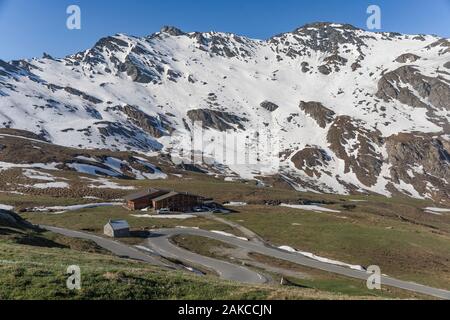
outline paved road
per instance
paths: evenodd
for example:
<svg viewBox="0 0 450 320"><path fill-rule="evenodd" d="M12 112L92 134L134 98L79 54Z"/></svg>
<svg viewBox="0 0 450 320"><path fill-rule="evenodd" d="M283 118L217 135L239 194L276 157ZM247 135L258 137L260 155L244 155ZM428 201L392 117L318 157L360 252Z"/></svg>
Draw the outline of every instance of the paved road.
<svg viewBox="0 0 450 320"><path fill-rule="evenodd" d="M155 266L172 267L164 263L155 257L144 253L131 246L126 245L115 241L111 239L104 238L93 234L82 232L65 229L56 227L46 226L39 226L42 228L49 231L69 237L90 240L94 242L99 246L108 251L109 251L118 256L146 262Z"/></svg>
<svg viewBox="0 0 450 320"><path fill-rule="evenodd" d="M162 230L160 234L159 230L153 232L151 237L147 241L146 246L167 258L171 258L191 264L204 267L210 270L217 272L222 279L236 281L246 283L260 284L265 283L268 281L266 277L245 267L219 260L199 255L181 248L173 244L169 239L173 236L179 234L187 234L183 232L171 232L168 230Z"/></svg>
<svg viewBox="0 0 450 320"><path fill-rule="evenodd" d="M254 272L249 273L248 269L240 267L214 259L200 256L179 248L171 243L169 239L174 236L179 235L189 235L200 236L221 241L248 251L257 253L280 259L308 267L366 281L370 275L365 272L325 263L308 258L300 254L287 252L276 248L266 246L258 242L246 241L198 229L181 228L179 229L165 229L153 231L153 235L146 241L148 246L162 255L168 257L175 257L179 260L201 265L212 268L221 274L223 278L253 283L260 283L266 280L263 278L259 279L260 275L255 276ZM390 286L443 299L450 299L450 292L445 290L430 287L410 282L399 280L386 276L382 276L381 281L383 285Z"/></svg>

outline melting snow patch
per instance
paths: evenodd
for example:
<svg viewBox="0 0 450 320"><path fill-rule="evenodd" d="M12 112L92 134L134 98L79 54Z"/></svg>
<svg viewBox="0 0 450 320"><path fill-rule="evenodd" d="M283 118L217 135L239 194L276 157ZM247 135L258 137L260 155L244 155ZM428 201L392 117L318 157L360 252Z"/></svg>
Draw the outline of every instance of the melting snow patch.
<svg viewBox="0 0 450 320"><path fill-rule="evenodd" d="M83 199L97 200L100 198L93 196L87 196L83 197Z"/></svg>
<svg viewBox="0 0 450 320"><path fill-rule="evenodd" d="M43 173L36 170L31 169L27 169L23 171L23 175L28 178L31 179L36 180L40 180L45 181L52 182L56 179L53 176L47 173Z"/></svg>
<svg viewBox="0 0 450 320"><path fill-rule="evenodd" d="M93 184L89 185L89 188L106 189L127 190L133 190L136 188L132 186L122 186L105 178L93 179L85 178L85 179L90 181L96 184Z"/></svg>
<svg viewBox="0 0 450 320"><path fill-rule="evenodd" d="M229 202L223 205L228 206L232 206L236 207L241 206L245 206L248 204L245 202Z"/></svg>
<svg viewBox="0 0 450 320"><path fill-rule="evenodd" d="M72 164L67 164L68 167L73 169L80 173L91 175L99 175L99 173L105 175L112 176L110 177L115 177L120 176L120 174L116 172L107 169L101 168L97 166L85 164L75 163L70 163Z"/></svg>
<svg viewBox="0 0 450 320"><path fill-rule="evenodd" d="M12 206L8 205L0 204L0 209L3 210L11 211L15 208Z"/></svg>
<svg viewBox="0 0 450 320"><path fill-rule="evenodd" d="M239 180L241 178L237 177L225 177L224 180L226 182L234 182Z"/></svg>
<svg viewBox="0 0 450 320"><path fill-rule="evenodd" d="M430 213L436 215L442 215L442 213L450 213L450 209L440 208L432 207L428 207L424 209L426 213Z"/></svg>
<svg viewBox="0 0 450 320"><path fill-rule="evenodd" d="M64 213L70 211L77 211L83 209L102 207L118 206L122 205L121 201L120 203L113 202L111 203L98 203L84 204L68 206L60 206L48 207L36 208L32 211L39 212L53 212L57 214Z"/></svg>
<svg viewBox="0 0 450 320"><path fill-rule="evenodd" d="M282 246L278 248L280 249L288 252L300 254L314 260L330 264L337 265L350 268L351 269L362 271L366 271L365 268L359 265L353 265L334 260L333 260L326 258L320 257L308 252L297 251L297 250L291 247L287 246Z"/></svg>
<svg viewBox="0 0 450 320"><path fill-rule="evenodd" d="M69 188L69 184L65 182L51 182L47 183L43 183L35 184L31 187L39 189L58 188Z"/></svg>
<svg viewBox="0 0 450 320"><path fill-rule="evenodd" d="M135 173L137 178L144 179L144 178L150 180L159 180L159 179L163 180L168 178L167 174L166 174L161 171L155 166L148 162L146 159L138 157L134 157L140 164L146 167L152 171L154 173L137 172Z"/></svg>
<svg viewBox="0 0 450 320"><path fill-rule="evenodd" d="M4 162L0 162L0 172L6 170L16 168L33 168L38 169L55 170L53 171L59 170L57 167L58 163L42 164L44 163L26 164L17 164Z"/></svg>
<svg viewBox="0 0 450 320"><path fill-rule="evenodd" d="M340 211L329 209L316 205L296 205L282 204L279 206L286 207L296 209L306 210L308 211L323 212L336 213L340 213Z"/></svg>

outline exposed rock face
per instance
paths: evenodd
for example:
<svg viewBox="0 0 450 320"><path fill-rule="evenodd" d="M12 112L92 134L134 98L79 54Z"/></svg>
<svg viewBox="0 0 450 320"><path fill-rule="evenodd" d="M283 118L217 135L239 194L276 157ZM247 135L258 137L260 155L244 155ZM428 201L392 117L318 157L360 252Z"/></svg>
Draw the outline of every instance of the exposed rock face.
<svg viewBox="0 0 450 320"><path fill-rule="evenodd" d="M79 90L75 89L71 87L65 87L64 90L69 93L80 97L86 100L95 104L99 104L104 102L103 101L97 98L87 94Z"/></svg>
<svg viewBox="0 0 450 320"><path fill-rule="evenodd" d="M399 56L395 61L401 63L411 63L416 61L420 59L421 59L421 57L417 55L411 53L407 53Z"/></svg>
<svg viewBox="0 0 450 320"><path fill-rule="evenodd" d="M208 128L217 130L222 132L228 130L235 129L236 126L239 129L244 130L243 122L247 122L248 120L244 118L225 112L215 110L205 109L198 109L194 110L188 110L187 115L191 121L195 122L197 121L201 121L204 128Z"/></svg>
<svg viewBox="0 0 450 320"><path fill-rule="evenodd" d="M308 147L296 153L291 159L297 169L304 171L308 176L313 177L321 177L321 171L319 169L326 166L329 161L331 161L331 157L327 153L326 151L318 147Z"/></svg>
<svg viewBox="0 0 450 320"><path fill-rule="evenodd" d="M301 65L302 69L301 69L303 73L306 73L310 71L310 66L308 62L302 62Z"/></svg>
<svg viewBox="0 0 450 320"><path fill-rule="evenodd" d="M187 34L185 33L179 29L173 26L165 26L163 27L162 27L160 32L163 33L173 36L181 36Z"/></svg>
<svg viewBox="0 0 450 320"><path fill-rule="evenodd" d="M356 62L352 64L351 67L351 68L353 72L362 67L359 63Z"/></svg>
<svg viewBox="0 0 450 320"><path fill-rule="evenodd" d="M449 61L445 63L444 66L445 68L450 69L450 61Z"/></svg>
<svg viewBox="0 0 450 320"><path fill-rule="evenodd" d="M450 42L448 39L442 38L426 47L427 49L436 48L436 47L440 48L439 54L441 55L445 54L450 53Z"/></svg>
<svg viewBox="0 0 450 320"><path fill-rule="evenodd" d="M369 127L363 122L347 116L340 116L335 120L328 133L327 139L330 144L330 149L341 159L345 161L345 173L353 171L360 182L367 186L373 186L377 181L383 162L383 155L379 149L383 144L382 134L378 130L366 128Z"/></svg>
<svg viewBox="0 0 450 320"><path fill-rule="evenodd" d="M415 67L409 66L404 66L385 74L380 80L378 84L378 90L376 96L387 101L391 99L397 100L412 107L427 108L427 106L421 99L428 99L429 103L438 108L444 108L450 110L450 86L437 78L428 77L421 74ZM410 85L419 95L421 97L418 97L406 86Z"/></svg>
<svg viewBox="0 0 450 320"><path fill-rule="evenodd" d="M327 125L333 122L333 121L335 114L332 110L329 109L324 106L319 102L307 102L301 101L300 104L300 109L304 111L304 112L315 120L321 128L326 128Z"/></svg>
<svg viewBox="0 0 450 320"><path fill-rule="evenodd" d="M0 59L0 76L7 76L13 73L16 73L20 71L20 69Z"/></svg>
<svg viewBox="0 0 450 320"><path fill-rule="evenodd" d="M261 103L260 106L265 109L269 111L269 112L273 112L277 110L278 108L279 110L279 106L269 101L265 101Z"/></svg>
<svg viewBox="0 0 450 320"><path fill-rule="evenodd" d="M325 58L324 60L327 64L344 65L349 61L347 59L340 56L336 54L330 56Z"/></svg>
<svg viewBox="0 0 450 320"><path fill-rule="evenodd" d="M119 144L121 140L130 141L130 145L137 150L148 151L152 151L159 147L160 147L155 141L150 139L148 136L144 136L142 130L136 130L136 127L131 126L127 126L123 124L105 121L104 121L94 123L103 140L111 138ZM92 135L91 128L84 129L86 137Z"/></svg>
<svg viewBox="0 0 450 320"><path fill-rule="evenodd" d="M333 69L335 72L339 72L341 66L345 66L348 62L348 59L342 57L337 54L332 54L334 55L329 56L324 59L325 64L319 67L319 72L323 73L324 74L329 74Z"/></svg>
<svg viewBox="0 0 450 320"><path fill-rule="evenodd" d="M303 45L304 45L316 51L333 53L339 49L339 45L346 44L354 44L359 46L363 46L365 45L363 41L355 36L354 31L359 30L351 25L345 24L338 26L333 26L333 24L325 22L319 22L304 25L304 26L294 31L295 34L302 35L306 35L308 40L303 40Z"/></svg>
<svg viewBox="0 0 450 320"><path fill-rule="evenodd" d="M450 142L442 138L424 134L412 133L403 133L386 138L386 148L388 156L388 161L392 165L391 172L393 180L397 183L401 180L414 186L417 191L425 196L427 194L436 199L450 199Z"/></svg>
<svg viewBox="0 0 450 320"><path fill-rule="evenodd" d="M141 128L152 136L156 138L160 138L165 135L168 135L173 130L165 117L161 116L160 115L159 119L148 115L140 110L134 106L127 105L121 108L122 110L130 119L137 127Z"/></svg>
<svg viewBox="0 0 450 320"><path fill-rule="evenodd" d="M329 75L332 71L329 67L325 65L322 65L318 67L318 71L323 74L325 75Z"/></svg>
<svg viewBox="0 0 450 320"><path fill-rule="evenodd" d="M159 75L152 73L147 69L145 70L139 67L139 62L131 56L127 56L126 61L122 64L120 66L119 70L122 72L126 72L127 75L131 77L132 81L145 84L153 82L159 80Z"/></svg>
<svg viewBox="0 0 450 320"><path fill-rule="evenodd" d="M102 49L106 48L110 50L111 51L117 51L121 50L121 47L128 47L128 43L125 41L115 37L109 36L111 37L105 37L101 39L95 44L94 48L102 50Z"/></svg>

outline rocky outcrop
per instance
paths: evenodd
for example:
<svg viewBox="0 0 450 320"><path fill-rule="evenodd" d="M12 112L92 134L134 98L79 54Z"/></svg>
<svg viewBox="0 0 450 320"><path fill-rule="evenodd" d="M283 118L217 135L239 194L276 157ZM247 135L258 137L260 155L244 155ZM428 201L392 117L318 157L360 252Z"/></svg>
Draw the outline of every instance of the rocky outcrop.
<svg viewBox="0 0 450 320"><path fill-rule="evenodd" d="M328 163L332 160L325 150L318 147L308 147L296 153L291 159L296 168L304 172L311 177L320 177L322 173L320 169L326 167Z"/></svg>
<svg viewBox="0 0 450 320"><path fill-rule="evenodd" d="M308 62L302 62L301 65L301 69L303 73L306 73L310 71L310 66Z"/></svg>
<svg viewBox="0 0 450 320"><path fill-rule="evenodd" d="M128 55L124 63L120 65L119 70L121 72L125 72L134 82L146 84L149 83L154 83L160 80L160 76L156 73L148 68L143 68L140 63L134 56ZM164 70L160 66L160 70L161 74Z"/></svg>
<svg viewBox="0 0 450 320"><path fill-rule="evenodd" d="M326 128L327 125L333 122L333 121L335 114L332 110L329 109L324 106L319 102L307 102L301 101L300 104L300 109L304 111L304 112L315 120L321 128Z"/></svg>
<svg viewBox="0 0 450 320"><path fill-rule="evenodd" d="M16 73L20 72L20 69L0 59L0 76L8 76L14 73Z"/></svg>
<svg viewBox="0 0 450 320"><path fill-rule="evenodd" d="M243 130L245 129L243 123L248 121L247 119L235 115L230 113L207 109L196 109L194 110L189 110L187 113L188 118L193 122L202 122L203 129L204 128L214 129L220 131L232 130L237 128Z"/></svg>
<svg viewBox="0 0 450 320"><path fill-rule="evenodd" d="M70 94L78 96L85 100L90 102L94 104L98 104L103 103L103 101L97 98L87 94L77 89L70 87L65 87L64 90Z"/></svg>
<svg viewBox="0 0 450 320"><path fill-rule="evenodd" d="M348 116L340 116L335 120L328 133L327 140L330 145L330 149L335 153L337 157L345 161L345 173L354 172L360 182L367 186L372 186L376 183L383 164L383 155L379 149L383 144L381 132L375 129L371 129L362 121L354 119Z"/></svg>
<svg viewBox="0 0 450 320"><path fill-rule="evenodd" d="M279 106L272 102L268 101L265 101L261 103L260 106L270 112L273 112L280 108L279 107Z"/></svg>
<svg viewBox="0 0 450 320"><path fill-rule="evenodd" d="M332 54L334 55L329 56L324 59L325 64L319 67L319 72L323 73L324 74L328 74L332 72L334 69L334 72L338 72L340 71L340 67L344 66L348 63L348 59L342 57L337 54Z"/></svg>
<svg viewBox="0 0 450 320"><path fill-rule="evenodd" d="M413 133L402 133L392 136L386 139L386 149L388 156L388 160L391 166L391 173L392 179L396 184L401 181L413 185L417 192L423 195L427 195L435 199L450 199L450 142L443 138L425 134Z"/></svg>
<svg viewBox="0 0 450 320"><path fill-rule="evenodd" d="M450 53L450 41L447 39L444 38L440 39L426 47L426 49L439 48L439 55L447 54Z"/></svg>
<svg viewBox="0 0 450 320"><path fill-rule="evenodd" d="M417 55L411 53L407 53L399 56L395 61L401 63L411 63L419 60L421 57Z"/></svg>
<svg viewBox="0 0 450 320"><path fill-rule="evenodd" d="M121 50L121 47L125 47L124 48L128 47L128 43L127 42L116 37L108 36L110 37L105 37L100 39L95 45L94 48L96 48L102 50L106 48L111 51L117 51Z"/></svg>
<svg viewBox="0 0 450 320"><path fill-rule="evenodd" d="M311 56L312 52L316 52L325 53L333 55L345 48L354 48L359 54L359 59L365 59L362 48L367 46L364 41L364 37L360 37L357 33L358 29L353 26L346 24L336 24L324 22L319 22L305 25L288 34L281 34L271 38L268 42L273 45L272 50L279 54L280 60L282 54L292 59L296 59L305 56ZM322 68L322 73L328 71L324 68Z"/></svg>
<svg viewBox="0 0 450 320"><path fill-rule="evenodd" d="M170 124L165 117L161 116L158 118L150 116L145 113L134 106L126 105L127 106L121 107L121 111L125 113L129 118L133 124L140 128L152 136L156 138L160 138L168 134L174 130L170 125Z"/></svg>
<svg viewBox="0 0 450 320"><path fill-rule="evenodd" d="M424 99L428 99L429 103L435 107L440 109L442 108L450 110L450 86L438 78L429 77L422 75L414 66L404 66L383 75L378 84L378 91L375 96L386 101L393 99L410 106L420 108L428 108L427 104L422 101ZM410 90L409 86L413 88L415 92ZM419 96L415 96L416 91Z"/></svg>
<svg viewBox="0 0 450 320"><path fill-rule="evenodd" d="M318 71L322 74L325 75L329 75L332 71L329 67L325 65L322 65L318 67Z"/></svg>
<svg viewBox="0 0 450 320"><path fill-rule="evenodd" d="M173 36L179 36L186 35L186 33L177 28L173 26L163 26L160 31L162 33L167 34Z"/></svg>
<svg viewBox="0 0 450 320"><path fill-rule="evenodd" d="M352 64L351 67L351 68L353 72L361 68L362 67L361 64L360 64L357 62L356 62Z"/></svg>

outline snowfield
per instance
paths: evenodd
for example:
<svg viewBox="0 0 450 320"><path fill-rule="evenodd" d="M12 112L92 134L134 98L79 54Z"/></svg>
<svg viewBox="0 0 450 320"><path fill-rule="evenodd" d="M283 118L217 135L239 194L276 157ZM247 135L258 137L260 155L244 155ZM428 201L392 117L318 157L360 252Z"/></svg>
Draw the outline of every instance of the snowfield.
<svg viewBox="0 0 450 320"><path fill-rule="evenodd" d="M298 191L326 192L342 194L374 192L388 197L398 193L420 199L449 198L444 187L450 180L445 164L446 157L433 157L448 151L448 133L443 130L450 118L448 107L450 74L447 70L450 52L448 40L429 35L408 35L368 32L348 25L316 23L262 41L227 33L215 32L196 33L167 28L146 37L136 37L119 34L99 40L92 48L60 59L45 57L2 63L0 69L0 125L42 134L53 143L70 147L127 151L131 150L150 155L173 153L186 162L192 154L183 154L187 149L201 154L223 172L225 181L255 178L277 174ZM427 159L442 159L428 168L420 158L407 167L395 147L400 134L431 134L440 142L423 140L419 146L409 142L415 153L428 153ZM117 177L126 163L109 157L105 162L74 163L70 166L81 173ZM151 174L133 167L132 172L137 179L166 179L167 175L144 160L137 159ZM191 144L196 121L202 121L201 132L205 146ZM9 165L0 163L0 172ZM231 139L222 139L226 131ZM433 173L433 167L445 168ZM392 164L397 158L402 164ZM23 168L40 168L34 165Z"/></svg>

